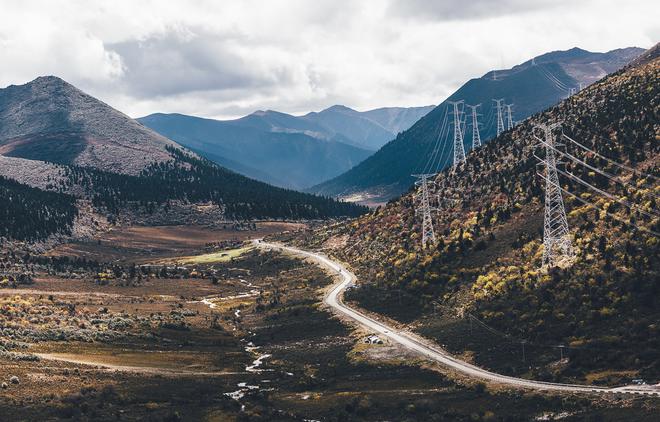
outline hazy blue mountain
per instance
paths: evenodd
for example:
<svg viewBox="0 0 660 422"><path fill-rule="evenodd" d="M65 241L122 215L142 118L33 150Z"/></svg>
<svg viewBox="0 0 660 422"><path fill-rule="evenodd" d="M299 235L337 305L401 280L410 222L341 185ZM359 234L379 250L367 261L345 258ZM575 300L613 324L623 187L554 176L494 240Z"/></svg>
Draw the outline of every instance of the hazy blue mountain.
<svg viewBox="0 0 660 422"><path fill-rule="evenodd" d="M297 189L307 188L336 176L358 164L381 146L395 137L397 133L413 124L432 107L398 108L384 108L363 112L359 112L343 106L334 106L320 112L297 116L270 110L255 112L239 119L222 121L178 114L154 114L138 119L144 125L194 151L230 169L253 178L280 186Z"/></svg>
<svg viewBox="0 0 660 422"><path fill-rule="evenodd" d="M436 106L431 105L427 106L402 108L404 107L388 107L380 108L363 112L361 114L371 120L375 121L395 135L409 128L421 118L432 110Z"/></svg>
<svg viewBox="0 0 660 422"><path fill-rule="evenodd" d="M400 107L383 108L362 112L357 111L343 105L335 105L319 112L311 112L301 118L324 127L328 132L343 136L358 146L375 151L391 140L400 132L407 129L423 116L432 110L434 106L404 108Z"/></svg>
<svg viewBox="0 0 660 422"><path fill-rule="evenodd" d="M141 123L203 156L244 175L279 186L298 189L306 188L336 175L354 166L371 154L372 152L340 141L341 137L330 134L309 122L281 113L269 111L255 113L237 120L225 121L206 119L178 114L155 114L139 119Z"/></svg>
<svg viewBox="0 0 660 422"><path fill-rule="evenodd" d="M496 110L492 98L503 98L507 104L513 104L512 115L514 121L520 121L557 103L567 97L571 88L578 90L623 67L645 50L637 48L618 49L605 53L594 53L576 48L570 50L547 53L509 69L491 71L479 78L469 80L437 107L366 160L340 176L311 188L310 192L370 202L380 202L399 195L407 190L414 181L411 174L427 170L439 170L450 164L453 152L452 133L446 119L451 123L448 101L464 100L468 104L481 104L480 131L482 140L488 140L496 134ZM469 117L465 126L465 148L468 152L471 147L472 130ZM438 149L434 160L430 164L428 158L439 138Z"/></svg>

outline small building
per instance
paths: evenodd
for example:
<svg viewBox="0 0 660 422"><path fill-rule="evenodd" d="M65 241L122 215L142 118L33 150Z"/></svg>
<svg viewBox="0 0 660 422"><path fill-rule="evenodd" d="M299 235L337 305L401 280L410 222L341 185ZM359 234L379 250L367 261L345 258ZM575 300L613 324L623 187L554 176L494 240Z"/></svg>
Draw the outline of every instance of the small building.
<svg viewBox="0 0 660 422"><path fill-rule="evenodd" d="M367 337L366 337L364 341L367 344L383 344L382 338L381 340L380 337L376 335L372 335Z"/></svg>

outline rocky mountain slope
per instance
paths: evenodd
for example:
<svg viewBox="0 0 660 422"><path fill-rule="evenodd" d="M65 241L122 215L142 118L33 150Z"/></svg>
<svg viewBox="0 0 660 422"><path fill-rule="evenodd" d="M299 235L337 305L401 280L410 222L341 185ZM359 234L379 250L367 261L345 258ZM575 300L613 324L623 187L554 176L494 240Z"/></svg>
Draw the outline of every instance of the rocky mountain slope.
<svg viewBox="0 0 660 422"><path fill-rule="evenodd" d="M4 217L0 222L0 235L10 239L38 240L57 234L87 233L95 227L73 227L79 210L103 215L103 219L116 223L165 224L200 223L217 224L227 220L276 219L313 219L359 215L365 209L330 199L279 188L242 176L202 158L97 100L58 78L44 77L22 86L11 86L0 91L0 176L18 182L2 179L4 187L0 194L6 202L0 212ZM94 224L95 219L86 214L78 220L83 224Z"/></svg>
<svg viewBox="0 0 660 422"><path fill-rule="evenodd" d="M469 154L466 164L440 173L434 183L440 209L433 217L438 243L428 250L421 250L421 221L415 210L418 203L414 189L394 202L352 222L302 234L291 241L327 251L353 265L363 283L346 296L362 306L407 323L421 333L434 338L479 364L506 373L556 381L619 384L640 377L652 382L660 381L657 326L660 315L659 213L657 202L660 192L660 59L655 57L618 71L548 110L538 114ZM572 194L563 194L576 259L570 266L541 271L544 181L536 174L543 171L534 155L545 156L534 135L539 135L536 125L562 122L555 134L566 146L561 149L584 163L566 159L560 167L560 185ZM574 179L571 174L592 185L597 191ZM528 351L520 357L521 345ZM588 149L580 148L571 138Z"/></svg>
<svg viewBox="0 0 660 422"><path fill-rule="evenodd" d="M175 143L145 127L122 113L83 92L59 78L50 76L38 78L24 85L8 87L0 90L0 155L92 167L113 172L136 175L153 162L163 162L171 159L172 155L167 151L167 147L176 147Z"/></svg>
<svg viewBox="0 0 660 422"><path fill-rule="evenodd" d="M567 97L571 89L578 90L622 67L643 51L637 48L615 50L605 53L594 53L575 48L570 50L545 54L509 69L492 71L479 78L470 80L414 125L384 146L376 153L352 169L333 179L313 187L308 191L327 195L365 199L372 198L383 201L399 195L407 190L414 180L411 174L423 171L429 154L440 135L440 152L432 166L434 170L442 169L451 162L452 129L447 131L451 119L448 101L464 100L468 104L481 104L480 132L482 141L492 138L496 133L496 109L493 100L502 98L506 104L512 104L512 120L521 121L535 113L541 111ZM466 151L471 148L472 130L470 118L464 123Z"/></svg>
<svg viewBox="0 0 660 422"><path fill-rule="evenodd" d="M317 113L313 112L303 116L295 116L275 111L258 111L239 119L222 121L178 114L154 114L138 119L141 123L215 162L242 174L278 186L297 189L303 189L332 178L354 167L384 144L395 137L398 132L408 128L433 107L387 108L359 112L343 106L334 106Z"/></svg>

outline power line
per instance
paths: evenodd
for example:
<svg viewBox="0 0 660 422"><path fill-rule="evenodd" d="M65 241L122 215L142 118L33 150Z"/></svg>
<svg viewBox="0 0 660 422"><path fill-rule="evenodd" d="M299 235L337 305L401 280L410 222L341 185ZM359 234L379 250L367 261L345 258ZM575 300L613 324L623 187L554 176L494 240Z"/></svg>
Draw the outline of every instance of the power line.
<svg viewBox="0 0 660 422"><path fill-rule="evenodd" d="M624 220L620 218L614 214L610 212L605 210L591 202L586 200L559 186L558 187L561 191L567 194L576 199L585 205L591 206L591 207L608 215L614 219L620 222L635 228L641 231L660 237L660 233L654 231L637 225L629 221ZM547 184L548 179L544 176L537 172L537 176L541 177Z"/></svg>
<svg viewBox="0 0 660 422"><path fill-rule="evenodd" d="M461 111L461 126L462 138L465 139L466 128L467 124L467 115L464 111L465 109L465 105L463 105L463 107Z"/></svg>
<svg viewBox="0 0 660 422"><path fill-rule="evenodd" d="M548 70L541 65L536 67L540 72L540 73L548 79L558 90L563 91L569 91L569 87L562 82Z"/></svg>
<svg viewBox="0 0 660 422"><path fill-rule="evenodd" d="M597 168L583 161L569 153L561 151L553 146L548 145L542 140L538 137L534 136L537 140L546 146L550 147L557 153L558 153L574 162L584 166L598 173L612 181L618 183L623 186L635 190L639 188L621 180L616 176L604 171ZM660 198L660 196L656 195L652 190L648 192L638 192L638 194L644 195L648 193L649 194L656 198Z"/></svg>
<svg viewBox="0 0 660 422"><path fill-rule="evenodd" d="M597 134L571 124L564 124L577 132L583 132L599 140L603 141L609 145L607 146L612 146L618 148L622 148L635 153L639 151L639 148L630 146L625 143L614 143L613 139L603 137L603 136Z"/></svg>
<svg viewBox="0 0 660 422"><path fill-rule="evenodd" d="M564 133L562 131L562 136L564 137L579 147L598 156L603 159L612 164L618 167L634 173L640 174L646 177L651 178L655 180L660 180L658 177L654 176L619 163L593 150L592 150L569 137Z"/></svg>
<svg viewBox="0 0 660 422"><path fill-rule="evenodd" d="M445 113L442 120L440 120L440 124L437 125L434 131L435 141L429 142L426 149L424 153L420 158L420 161L415 169L415 173L419 173L420 166L424 161L424 169L420 172L425 173L427 172L426 168L429 166L430 156L436 151L439 140L440 135L446 121L447 115L447 109L445 109Z"/></svg>
<svg viewBox="0 0 660 422"><path fill-rule="evenodd" d="M431 159L437 152L438 146L443 133L447 122L448 108L446 108L441 124L437 126L436 132L437 136L434 142L430 142L423 156L421 157L420 162L416 168L419 169L421 164L422 160L426 158L426 161L422 173L429 173L428 167L432 164ZM430 149L433 148L433 150ZM431 154L428 153L431 152Z"/></svg>
<svg viewBox="0 0 660 422"><path fill-rule="evenodd" d="M592 185L578 177L572 173L560 170L558 172L590 189L615 201L629 208L634 211L634 208L639 208L640 206L621 199ZM638 209L637 211L651 218L660 218L660 215L648 212L642 209Z"/></svg>
<svg viewBox="0 0 660 422"><path fill-rule="evenodd" d="M427 165L425 168L424 173L430 173L434 172L433 170L435 161L438 156L438 152L440 143L442 143L443 149L442 154L444 154L445 143L444 141L446 134L446 130L448 130L448 112L447 112L443 121L443 124L438 135L436 139L435 145L431 155L429 156L429 160Z"/></svg>

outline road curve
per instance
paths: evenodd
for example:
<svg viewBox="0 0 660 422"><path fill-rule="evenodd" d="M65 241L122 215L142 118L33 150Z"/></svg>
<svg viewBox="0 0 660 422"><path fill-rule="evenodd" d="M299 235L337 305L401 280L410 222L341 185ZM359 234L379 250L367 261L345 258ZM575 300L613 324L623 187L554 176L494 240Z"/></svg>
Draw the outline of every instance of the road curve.
<svg viewBox="0 0 660 422"><path fill-rule="evenodd" d="M356 281L356 276L341 265L321 254L273 243L268 243L258 239L253 241L258 247L276 249L311 258L319 264L341 275L341 280L330 289L323 301L337 312L353 320L361 325L430 359L451 368L456 371L471 378L516 388L544 391L602 394L611 394L622 393L660 396L660 389L656 386L640 386L634 385L610 388L606 387L555 383L531 380L503 375L488 371L466 362L459 360L435 344L409 332L400 331L370 317L344 304L341 297L344 290Z"/></svg>

